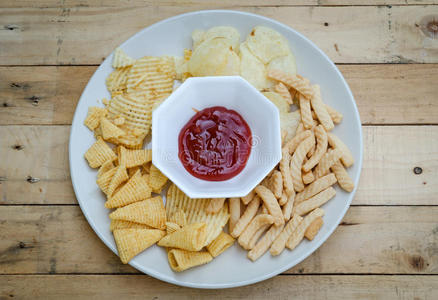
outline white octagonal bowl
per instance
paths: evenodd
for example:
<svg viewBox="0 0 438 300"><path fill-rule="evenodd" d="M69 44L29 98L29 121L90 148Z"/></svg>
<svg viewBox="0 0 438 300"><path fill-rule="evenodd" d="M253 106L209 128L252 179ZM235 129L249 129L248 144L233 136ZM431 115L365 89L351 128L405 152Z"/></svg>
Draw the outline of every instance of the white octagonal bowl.
<svg viewBox="0 0 438 300"><path fill-rule="evenodd" d="M218 77L205 77L189 78L153 112L152 123L152 142L153 164L185 193L192 198L204 198L241 197L247 194L270 172L281 159L281 139L279 113L275 105L244 79L238 76L220 76ZM233 178L223 181L209 181L196 178L185 169L178 156L178 137L181 130L184 126L194 115L196 110L200 110L214 106L220 106L237 111L245 120L251 129L253 142L249 158L243 170Z"/></svg>

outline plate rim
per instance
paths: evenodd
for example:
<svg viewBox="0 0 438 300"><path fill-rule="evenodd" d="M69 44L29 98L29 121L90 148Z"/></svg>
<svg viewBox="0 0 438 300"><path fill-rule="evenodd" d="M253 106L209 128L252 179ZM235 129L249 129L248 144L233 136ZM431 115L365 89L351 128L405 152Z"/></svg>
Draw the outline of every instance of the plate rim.
<svg viewBox="0 0 438 300"><path fill-rule="evenodd" d="M335 223L338 224L326 232L324 237L318 241L313 243L308 252L278 269L272 272L246 280L222 284L211 284L187 282L182 282L176 279L155 271L146 269L134 261L128 262L132 267L150 276L165 282L185 287L207 289L218 289L231 288L249 285L271 278L289 269L303 261L317 250L333 233L338 227L341 221L350 207L352 201L356 193L362 170L363 158L363 131L359 113L355 99L348 84L340 71L330 58L314 43L305 36L291 27L276 20L258 14L236 10L218 9L212 10L198 10L176 15L159 21L140 30L126 40L117 47L122 47L127 43L143 33L145 31L158 26L166 22L181 18L202 14L218 13L235 14L255 17L274 24L288 31L292 31L297 35L308 43L333 66L335 71L340 78L349 96L353 100L354 116L359 128L359 159L356 163L358 164L358 175L354 183L355 185L354 189L348 196L348 200L343 210ZM100 233L97 229L96 225L83 206L82 201L79 199L77 190L79 189L72 174L72 160L73 144L72 146L73 125L78 117L78 112L77 108L89 86L91 78L99 71L101 65L113 54L114 49L97 68L88 81L80 97L75 109L70 130L69 139L69 160L70 176L76 199L82 212L90 226L102 242L112 251L117 255L111 244Z"/></svg>

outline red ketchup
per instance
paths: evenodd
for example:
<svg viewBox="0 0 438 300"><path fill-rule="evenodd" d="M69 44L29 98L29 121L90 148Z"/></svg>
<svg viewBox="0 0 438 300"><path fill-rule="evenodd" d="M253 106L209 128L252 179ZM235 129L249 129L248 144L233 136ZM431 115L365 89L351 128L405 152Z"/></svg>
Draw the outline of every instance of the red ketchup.
<svg viewBox="0 0 438 300"><path fill-rule="evenodd" d="M241 172L245 166L250 155L252 140L251 130L246 122L239 113L233 110L229 110L224 107L218 106L202 109L194 115L182 129L179 135L179 158L187 171L194 176L201 179L209 181L223 181L232 178Z"/></svg>

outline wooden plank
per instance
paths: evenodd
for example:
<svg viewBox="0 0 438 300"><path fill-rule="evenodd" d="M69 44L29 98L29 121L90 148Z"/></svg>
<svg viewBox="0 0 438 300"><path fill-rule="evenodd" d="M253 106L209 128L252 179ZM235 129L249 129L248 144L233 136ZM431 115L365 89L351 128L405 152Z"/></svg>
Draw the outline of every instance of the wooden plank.
<svg viewBox="0 0 438 300"><path fill-rule="evenodd" d="M65 64L98 64L119 44L141 29L162 19L182 13L212 7L196 5L192 6L165 6L127 7L119 8L107 7L91 8L87 7L34 9L30 8L0 8L0 39L2 43L0 47L0 65ZM288 25L306 35L313 41L337 63L411 63L415 62L430 63L438 62L438 46L433 39L423 33L420 26L423 18L438 13L438 6L390 6L356 6L334 7L232 7L239 10L257 13L273 18ZM221 8L231 8L223 4Z"/></svg>
<svg viewBox="0 0 438 300"><path fill-rule="evenodd" d="M159 281L148 276L138 275L35 275L31 276L19 275L2 275L0 283L0 298L5 299L41 299L89 299L94 298L117 299L125 299L129 294L129 299L145 299L145 294L152 299L259 299L398 299L436 299L438 295L438 276L341 276L337 275L313 276L278 276L254 285L236 288L218 290L196 289L181 287Z"/></svg>
<svg viewBox="0 0 438 300"><path fill-rule="evenodd" d="M358 191L353 201L353 205L437 205L438 183L437 173L438 169L438 126L364 126L363 130L364 136L364 163ZM68 153L69 126L0 126L0 156L5 163L0 165L0 204L76 204L69 176ZM414 167L421 167L421 174L414 174ZM32 183L28 176L39 179L39 182Z"/></svg>
<svg viewBox="0 0 438 300"><path fill-rule="evenodd" d="M375 65L337 65L340 69L350 86L357 102L363 124L438 124L438 102L436 98L438 91L438 85L433 83L438 81L438 65L430 64L410 64L386 65L379 64ZM0 81L0 125L21 124L71 124L72 117L78 100L86 84L96 69L96 66L47 66L45 67L0 67L0 78L6 78Z"/></svg>
<svg viewBox="0 0 438 300"><path fill-rule="evenodd" d="M338 273L371 274L438 274L438 226L436 218L438 214L438 207L366 207L356 206L350 208L343 222L321 248L303 262L285 273L291 274ZM77 206L0 206L0 274L67 273L137 273L137 271L128 265L122 265L117 256L108 249L91 229Z"/></svg>
<svg viewBox="0 0 438 300"><path fill-rule="evenodd" d="M437 0L372 0L368 1L354 0L300 0L296 1L286 0L270 0L268 6L300 6L305 5L309 6L340 5L413 5L438 4ZM18 0L14 1L5 1L1 3L1 7L6 8L20 8L37 7L41 8L56 7L66 8L83 7L98 7L102 6L102 0L83 0L79 1L71 0L62 1L56 0L42 0L38 1L26 0ZM105 0L104 5L109 7L144 6L153 6L166 5L185 6L202 5L214 7L217 6L217 1L211 0L196 0L194 1L178 0ZM238 6L265 6L267 1L261 0L242 0L238 2ZM235 6L237 2L233 0L222 0L221 3L228 6Z"/></svg>

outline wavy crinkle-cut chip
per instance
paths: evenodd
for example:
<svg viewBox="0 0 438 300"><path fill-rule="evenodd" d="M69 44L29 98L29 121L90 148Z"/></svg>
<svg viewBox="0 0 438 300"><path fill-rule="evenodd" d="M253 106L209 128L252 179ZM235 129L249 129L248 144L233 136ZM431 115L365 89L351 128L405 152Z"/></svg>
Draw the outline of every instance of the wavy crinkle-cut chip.
<svg viewBox="0 0 438 300"><path fill-rule="evenodd" d="M121 136L125 135L125 132L121 129L119 128L106 118L102 117L100 124L103 139L110 142L115 139L119 138Z"/></svg>
<svg viewBox="0 0 438 300"><path fill-rule="evenodd" d="M108 188L111 182L111 181L115 174L117 170L117 168L112 168L112 169L98 176L96 182L100 189L106 194L107 194Z"/></svg>
<svg viewBox="0 0 438 300"><path fill-rule="evenodd" d="M158 245L164 247L168 247L182 249L190 251L200 251L204 247L207 234L207 229L205 223L192 223L181 228L173 233L162 238L158 243Z"/></svg>
<svg viewBox="0 0 438 300"><path fill-rule="evenodd" d="M286 73L291 75L295 75L296 73L296 64L294 55L290 52L287 55L278 57L275 58L270 61L267 67L267 70L280 70Z"/></svg>
<svg viewBox="0 0 438 300"><path fill-rule="evenodd" d="M212 241L218 236L228 221L229 218L228 203L225 203L220 211L215 214L206 214L206 207L209 205L210 199L191 199L180 190L178 189L176 185L172 184L167 191L166 206L166 212L168 217L172 216L176 211L183 210L187 217L187 224L203 222L207 224L207 238L204 246L208 245Z"/></svg>
<svg viewBox="0 0 438 300"><path fill-rule="evenodd" d="M300 117L300 113L297 109L297 111L286 113L280 113L280 121L281 129L287 132L285 139L285 143L286 143L294 137L296 133L299 122L300 124L301 115Z"/></svg>
<svg viewBox="0 0 438 300"><path fill-rule="evenodd" d="M114 165L113 160L109 160L104 163L103 163L99 169L97 174L97 178L101 177L104 174L114 168Z"/></svg>
<svg viewBox="0 0 438 300"><path fill-rule="evenodd" d="M107 189L106 193L109 198L113 195L114 191L124 182L129 179L126 168L124 165L120 165L116 167L116 171Z"/></svg>
<svg viewBox="0 0 438 300"><path fill-rule="evenodd" d="M129 74L131 67L123 67L125 68L120 68L113 71L106 79L106 83L108 91L112 93L115 92L122 92L126 90L127 88L127 75Z"/></svg>
<svg viewBox="0 0 438 300"><path fill-rule="evenodd" d="M131 66L134 64L135 60L126 54L121 48L117 48L114 53L113 57L112 66L114 69L119 68L128 67L126 66Z"/></svg>
<svg viewBox="0 0 438 300"><path fill-rule="evenodd" d="M154 228L147 225L133 222L122 220L111 220L110 223L110 230L111 232L117 229L130 229L128 228L137 229L154 229Z"/></svg>
<svg viewBox="0 0 438 300"><path fill-rule="evenodd" d="M97 128L99 127L101 118L107 116L108 112L106 108L96 107L89 107L87 116L85 120L84 121L84 125L86 125L89 129L93 131Z"/></svg>
<svg viewBox="0 0 438 300"><path fill-rule="evenodd" d="M161 192L161 190L166 183L168 179L165 175L161 173L161 171L152 164L150 168L149 186L151 187L153 191L157 193Z"/></svg>
<svg viewBox="0 0 438 300"><path fill-rule="evenodd" d="M109 197L105 205L106 208L115 208L125 206L129 204L149 198L150 198L151 194L151 189L142 175L140 170L138 170L113 196Z"/></svg>
<svg viewBox="0 0 438 300"><path fill-rule="evenodd" d="M127 168L131 168L136 166L140 166L152 161L152 150L150 149L141 149L139 150L127 149L124 146L120 147L120 153L118 157L119 161L119 164L124 164Z"/></svg>
<svg viewBox="0 0 438 300"><path fill-rule="evenodd" d="M130 204L126 206L117 209L109 215L110 219L119 220L124 220L148 225L155 228L161 229L165 229L166 216L166 212L164 208L163 202L161 197L157 196L152 198Z"/></svg>
<svg viewBox="0 0 438 300"><path fill-rule="evenodd" d="M169 217L169 221L173 222L177 224L182 227L183 226L187 225L187 217L183 210L178 210Z"/></svg>
<svg viewBox="0 0 438 300"><path fill-rule="evenodd" d="M181 226L175 223L171 222L166 222L166 231L167 235L171 234L175 232L180 229L181 229Z"/></svg>
<svg viewBox="0 0 438 300"><path fill-rule="evenodd" d="M147 91L149 94L152 100L160 99L172 93L173 89L174 80L176 76L174 59L171 57L156 57L146 56L136 61L129 72L127 82L127 93L135 91Z"/></svg>
<svg viewBox="0 0 438 300"><path fill-rule="evenodd" d="M124 124L125 120L123 117L118 117L113 120L114 125L119 126Z"/></svg>
<svg viewBox="0 0 438 300"><path fill-rule="evenodd" d="M211 261L213 258L209 252L205 251L196 252L183 250L179 249L173 249L168 252L168 258L170 267L176 272L180 272L188 269L194 267L205 264Z"/></svg>
<svg viewBox="0 0 438 300"><path fill-rule="evenodd" d="M221 232L218 237L214 240L206 247L209 253L214 257L216 257L222 253L234 244L235 239L230 235L224 232Z"/></svg>
<svg viewBox="0 0 438 300"><path fill-rule="evenodd" d="M121 259L122 263L126 264L134 257L141 252L153 245L165 235L165 231L154 229L124 228L126 229L117 229L113 231L114 238L116 243L120 259Z"/></svg>
<svg viewBox="0 0 438 300"><path fill-rule="evenodd" d="M270 28L262 26L255 26L251 32L248 36L246 41L251 52L261 60L264 64L268 64L272 60L275 58L288 55L290 52L288 41L281 34L274 30Z"/></svg>
<svg viewBox="0 0 438 300"><path fill-rule="evenodd" d="M290 109L290 104L288 104L286 100L278 93L274 92L263 92L262 94L270 100L278 109L280 113L281 114L285 114L289 113Z"/></svg>
<svg viewBox="0 0 438 300"><path fill-rule="evenodd" d="M102 138L98 138L96 142L88 149L84 156L88 163L91 168L95 168L99 167L104 163L109 160L113 160L116 158L116 154L114 152Z"/></svg>

